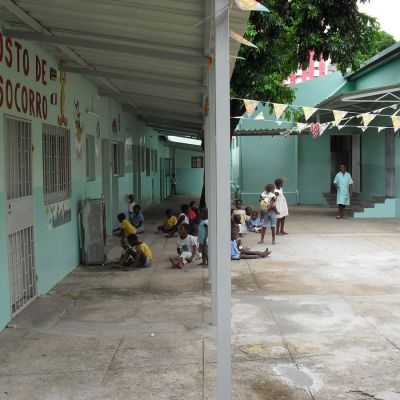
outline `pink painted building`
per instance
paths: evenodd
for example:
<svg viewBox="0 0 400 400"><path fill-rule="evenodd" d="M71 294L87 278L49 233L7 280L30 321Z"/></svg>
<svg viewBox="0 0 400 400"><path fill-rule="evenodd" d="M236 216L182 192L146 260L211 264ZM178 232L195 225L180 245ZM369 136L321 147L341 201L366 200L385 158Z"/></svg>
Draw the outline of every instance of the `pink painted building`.
<svg viewBox="0 0 400 400"><path fill-rule="evenodd" d="M335 70L329 60L326 61L321 57L319 61L314 60L314 52L310 51L309 61L309 65L307 69L303 70L300 69L293 73L289 76L285 83L290 86L302 82L326 75L331 72Z"/></svg>

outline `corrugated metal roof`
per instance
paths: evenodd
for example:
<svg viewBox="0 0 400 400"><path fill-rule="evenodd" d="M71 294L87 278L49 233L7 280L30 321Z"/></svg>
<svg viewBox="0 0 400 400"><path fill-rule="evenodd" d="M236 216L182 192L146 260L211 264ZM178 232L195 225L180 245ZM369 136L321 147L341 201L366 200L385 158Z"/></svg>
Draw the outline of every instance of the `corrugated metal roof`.
<svg viewBox="0 0 400 400"><path fill-rule="evenodd" d="M178 126L180 119L191 133L201 134L204 122L204 103L205 99L207 58L212 52L212 36L210 19L205 19L210 15L212 2L208 0L165 0L151 3L140 0L39 0L3 0L0 17L8 24L4 34L38 42L41 46L65 62L66 70L84 74L99 87L101 94L115 97L124 103L133 107L135 113L145 118L149 126L155 122L168 128ZM231 29L243 32L250 13L238 10L234 5L230 13ZM240 45L232 42L231 54L237 54Z"/></svg>

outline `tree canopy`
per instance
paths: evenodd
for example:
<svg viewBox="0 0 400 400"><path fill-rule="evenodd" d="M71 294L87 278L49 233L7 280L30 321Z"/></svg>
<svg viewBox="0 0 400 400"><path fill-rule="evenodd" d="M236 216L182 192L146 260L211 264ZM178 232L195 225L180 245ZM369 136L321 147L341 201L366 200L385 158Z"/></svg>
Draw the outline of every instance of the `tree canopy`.
<svg viewBox="0 0 400 400"><path fill-rule="evenodd" d="M322 54L325 59L329 57L342 73L348 68L355 70L367 59L395 42L394 38L380 30L380 26L376 19L359 11L357 5L357 0L269 0L264 2L270 13L256 12L251 13L245 36L259 48L242 46L238 55L246 60L238 59L231 80L231 97L246 98L284 103L291 103L294 99L294 90L282 83L288 76L299 68L308 66L310 49L314 51L317 61ZM365 2L370 0L359 0Z"/></svg>

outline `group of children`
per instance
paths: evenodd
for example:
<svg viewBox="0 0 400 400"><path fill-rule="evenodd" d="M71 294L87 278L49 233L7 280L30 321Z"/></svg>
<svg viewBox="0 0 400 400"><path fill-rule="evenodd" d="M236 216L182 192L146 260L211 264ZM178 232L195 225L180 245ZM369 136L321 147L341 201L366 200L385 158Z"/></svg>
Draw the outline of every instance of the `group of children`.
<svg viewBox="0 0 400 400"><path fill-rule="evenodd" d="M243 246L239 237L243 237L248 232L254 232L262 234L259 243L263 245L267 229L271 227L272 244L276 244L276 235L285 235L285 219L288 214L288 207L283 191L284 179L276 179L274 184L268 184L260 195L260 213L249 207L243 207L241 200L237 200L231 216L231 260L265 258L271 253L267 247L264 252L253 251ZM177 234L177 256L169 258L173 268L183 269L185 264L201 258L201 265L208 267L208 212L207 208L200 209L194 200L189 204L181 204L181 211L177 218L170 209L166 209L166 215L161 224L157 229L156 233L165 233L168 239ZM139 205L135 204L133 195L130 195L128 204L129 220L123 212L117 216L120 224L121 246L125 249L117 266L133 268L140 267L149 267L153 259L152 251L147 244L139 240L137 234L144 232L144 218Z"/></svg>
<svg viewBox="0 0 400 400"><path fill-rule="evenodd" d="M172 212L169 208L166 213L166 217L163 221L163 224L157 228L157 232L167 233L167 238L173 237L176 232L178 234L177 241L177 256L169 258L171 263L172 268L176 268L183 269L185 264L189 263L195 260L202 259L200 265L208 267L208 208L199 209L197 202L193 201L189 204L185 204L181 205L181 212L177 218L172 215Z"/></svg>
<svg viewBox="0 0 400 400"><path fill-rule="evenodd" d="M243 258L263 258L270 254L268 248L263 252L256 252L242 247L241 241L238 238L247 234L247 232L254 232L262 234L259 243L263 245L266 231L269 227L271 228L272 244L276 245L276 234L283 235L287 234L284 229L285 223L285 219L288 214L288 208L286 199L283 192L284 179L279 178L275 180L275 184L269 184L265 186L265 190L260 195L259 203L261 211L259 212L254 210L250 207L243 207L241 200L237 200L235 204L236 208L232 210L231 221L231 259L236 260Z"/></svg>

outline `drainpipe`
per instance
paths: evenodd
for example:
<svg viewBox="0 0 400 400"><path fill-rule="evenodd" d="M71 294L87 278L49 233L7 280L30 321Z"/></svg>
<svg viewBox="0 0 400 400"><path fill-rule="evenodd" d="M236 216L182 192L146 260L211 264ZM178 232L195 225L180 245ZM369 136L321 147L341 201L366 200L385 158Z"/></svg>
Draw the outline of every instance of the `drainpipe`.
<svg viewBox="0 0 400 400"><path fill-rule="evenodd" d="M295 177L296 197L296 204L300 204L300 200L299 183L299 162L298 143L299 138L297 134L295 138L295 166L296 170Z"/></svg>

